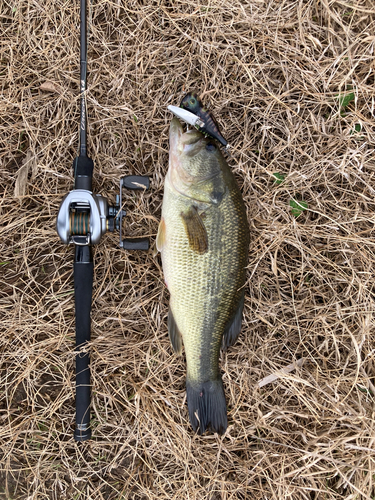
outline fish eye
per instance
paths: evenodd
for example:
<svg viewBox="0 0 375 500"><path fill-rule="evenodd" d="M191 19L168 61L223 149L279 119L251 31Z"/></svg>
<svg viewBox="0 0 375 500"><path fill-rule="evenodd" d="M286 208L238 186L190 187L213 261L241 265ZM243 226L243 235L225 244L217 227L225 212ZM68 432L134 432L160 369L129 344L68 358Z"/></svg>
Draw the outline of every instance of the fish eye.
<svg viewBox="0 0 375 500"><path fill-rule="evenodd" d="M194 105L196 102L195 98L191 98L190 100L190 104Z"/></svg>
<svg viewBox="0 0 375 500"><path fill-rule="evenodd" d="M214 151L216 150L216 146L212 143L208 143L206 146L206 150L212 152L210 151Z"/></svg>

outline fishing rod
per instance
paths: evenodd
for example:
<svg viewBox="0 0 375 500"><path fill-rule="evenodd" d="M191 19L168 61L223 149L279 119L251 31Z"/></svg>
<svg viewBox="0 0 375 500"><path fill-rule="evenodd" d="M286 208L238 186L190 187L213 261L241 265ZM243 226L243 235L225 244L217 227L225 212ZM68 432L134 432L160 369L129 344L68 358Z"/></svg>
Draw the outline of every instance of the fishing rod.
<svg viewBox="0 0 375 500"><path fill-rule="evenodd" d="M87 156L87 105L86 101L87 79L87 0L80 0L80 115L79 138L79 153L73 162L74 180L74 189L64 196L60 206L57 218L56 227L59 237L64 244L74 244L75 252L73 271L74 275L76 345L76 422L74 436L75 441L84 441L91 438L90 415L91 388L90 383L90 359L88 349L91 331L91 313L94 266L92 251L92 245L98 244L102 236L108 231L112 232L116 229L120 234L120 248L128 250L149 250L149 238L128 238L122 239L122 224L126 213L123 209L123 189L141 190L149 188L149 178L144 176L126 176L120 179L120 194L116 196L116 202L114 206L109 205L107 199L99 194L92 194L92 182L94 167L94 161Z"/></svg>

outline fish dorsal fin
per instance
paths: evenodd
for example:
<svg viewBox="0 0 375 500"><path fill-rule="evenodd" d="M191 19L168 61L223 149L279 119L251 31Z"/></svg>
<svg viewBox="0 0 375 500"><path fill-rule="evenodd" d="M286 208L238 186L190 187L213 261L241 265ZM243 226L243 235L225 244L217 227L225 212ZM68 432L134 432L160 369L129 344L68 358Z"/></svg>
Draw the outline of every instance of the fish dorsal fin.
<svg viewBox="0 0 375 500"><path fill-rule="evenodd" d="M181 215L185 228L188 238L189 244L191 249L199 254L204 254L208 249L208 239L207 232L202 219L198 212L197 208L192 205L186 213L181 213Z"/></svg>
<svg viewBox="0 0 375 500"><path fill-rule="evenodd" d="M156 246L158 251L160 252L165 244L166 230L164 218L162 218L159 224L158 231L156 239Z"/></svg>
<svg viewBox="0 0 375 500"><path fill-rule="evenodd" d="M244 289L241 295L235 312L227 324L223 336L222 347L224 350L233 345L237 339L239 335L241 329L242 319L242 315L244 304Z"/></svg>
<svg viewBox="0 0 375 500"><path fill-rule="evenodd" d="M171 343L174 351L177 355L181 355L182 351L182 345L183 345L181 333L180 332L175 321L171 308L169 309L168 318L168 332Z"/></svg>

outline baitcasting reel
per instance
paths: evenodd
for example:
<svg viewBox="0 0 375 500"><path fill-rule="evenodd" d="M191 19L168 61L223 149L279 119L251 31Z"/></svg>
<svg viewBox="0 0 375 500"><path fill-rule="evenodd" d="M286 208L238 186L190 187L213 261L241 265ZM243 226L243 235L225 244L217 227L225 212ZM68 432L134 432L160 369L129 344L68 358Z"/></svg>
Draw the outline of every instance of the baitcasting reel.
<svg viewBox="0 0 375 500"><path fill-rule="evenodd" d="M122 235L123 217L127 214L123 207L122 192L124 188L134 190L145 190L149 188L149 178L145 176L129 176L121 177L120 184L120 195L116 195L116 202L115 206L109 206L106 198L98 194L93 194L90 190L84 189L75 189L69 192L62 200L57 218L56 224L58 235L64 244L74 244L79 246L92 245L98 244L101 238L107 231L112 232L116 229L120 234L120 247L127 250L148 250L149 246L149 238L128 238L122 239Z"/></svg>

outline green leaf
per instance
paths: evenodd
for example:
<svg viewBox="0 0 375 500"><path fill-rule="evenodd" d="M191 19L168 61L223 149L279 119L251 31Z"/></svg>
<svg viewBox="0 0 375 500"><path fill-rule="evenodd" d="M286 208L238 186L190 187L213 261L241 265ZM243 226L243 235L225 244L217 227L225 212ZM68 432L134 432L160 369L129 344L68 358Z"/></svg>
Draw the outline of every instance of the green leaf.
<svg viewBox="0 0 375 500"><path fill-rule="evenodd" d="M21 131L19 137L19 151L24 151L27 145L27 136L26 131Z"/></svg>
<svg viewBox="0 0 375 500"><path fill-rule="evenodd" d="M297 200L291 199L289 203L290 207L292 208L291 212L293 216L298 217L304 210L308 208L308 203L302 200Z"/></svg>
<svg viewBox="0 0 375 500"><path fill-rule="evenodd" d="M351 101L355 100L355 94L352 92L348 93L350 94L344 94L346 95L339 94L335 96L335 97L339 99L339 104L344 108L348 106Z"/></svg>
<svg viewBox="0 0 375 500"><path fill-rule="evenodd" d="M358 384L357 383L357 388L362 392L368 394L372 396L374 396L373 392L370 390Z"/></svg>
<svg viewBox="0 0 375 500"><path fill-rule="evenodd" d="M136 123L138 122L138 118L134 115L133 114L133 118Z"/></svg>
<svg viewBox="0 0 375 500"><path fill-rule="evenodd" d="M274 173L272 174L275 179L274 183L278 185L282 183L285 179L287 177L283 174L279 173Z"/></svg>
<svg viewBox="0 0 375 500"><path fill-rule="evenodd" d="M350 135L355 134L353 133L357 133L361 131L361 126L360 124L356 124L353 130L350 131Z"/></svg>

